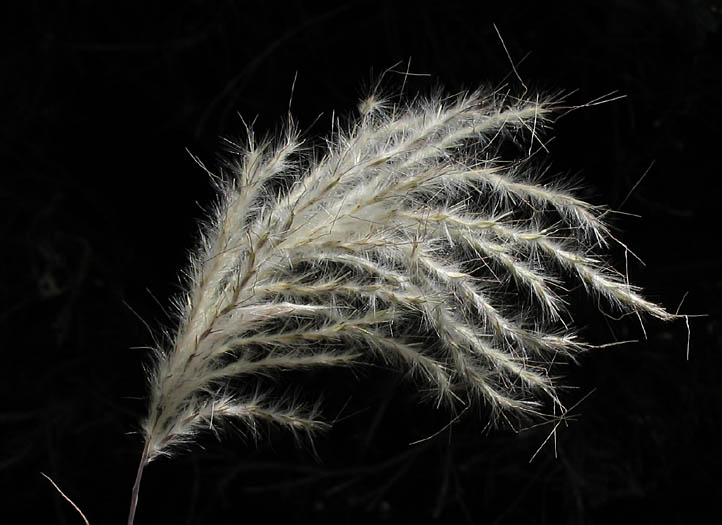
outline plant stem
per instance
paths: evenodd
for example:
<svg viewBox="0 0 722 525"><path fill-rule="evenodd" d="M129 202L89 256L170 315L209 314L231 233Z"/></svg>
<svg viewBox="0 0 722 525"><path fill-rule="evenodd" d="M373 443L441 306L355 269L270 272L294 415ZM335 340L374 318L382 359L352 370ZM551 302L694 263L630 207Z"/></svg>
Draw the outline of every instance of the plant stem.
<svg viewBox="0 0 722 525"><path fill-rule="evenodd" d="M128 520L128 525L133 525L135 513L137 505L139 493L140 484L144 468L148 461L149 442L146 442L143 450L135 480L132 491L130 510Z"/></svg>

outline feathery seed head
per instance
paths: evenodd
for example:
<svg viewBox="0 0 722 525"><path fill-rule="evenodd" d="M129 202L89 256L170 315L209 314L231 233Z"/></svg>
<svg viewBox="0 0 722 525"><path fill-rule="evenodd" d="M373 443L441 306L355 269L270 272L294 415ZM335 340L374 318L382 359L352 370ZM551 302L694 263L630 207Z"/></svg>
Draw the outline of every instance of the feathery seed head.
<svg viewBox="0 0 722 525"><path fill-rule="evenodd" d="M146 462L192 440L197 432L232 417L243 420L251 430L264 420L297 432L314 432L326 426L318 420L318 409L269 395L223 394L232 380L253 384L256 378L318 367L353 366L372 360L410 371L423 390L431 391L437 402L453 405L480 399L495 413L539 414L543 399L559 404L549 367L559 354L572 358L582 346L572 329L573 317L566 309L565 283L581 283L586 291L620 311L645 313L663 320L674 317L642 297L621 275L603 263L600 251L610 237L599 210L557 186L536 181L527 158L511 161L500 158L500 144L538 140L555 106L554 99L515 99L503 93L479 91L446 98L437 96L404 104L372 95L359 105L361 118L345 130L339 130L318 159L303 155L299 134L291 124L279 143L257 143L250 129L246 147L234 146L224 177L216 181L220 198L189 267L187 292L180 302L179 326L169 349L159 355L151 379L150 410L143 427L147 445Z"/></svg>

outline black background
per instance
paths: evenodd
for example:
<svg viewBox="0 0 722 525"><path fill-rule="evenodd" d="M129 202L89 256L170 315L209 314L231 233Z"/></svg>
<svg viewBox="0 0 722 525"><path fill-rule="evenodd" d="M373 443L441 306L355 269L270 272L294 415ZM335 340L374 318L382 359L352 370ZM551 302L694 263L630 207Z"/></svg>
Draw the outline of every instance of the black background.
<svg viewBox="0 0 722 525"><path fill-rule="evenodd" d="M92 523L124 523L141 443L134 431L144 410L146 351L134 348L152 343L144 322L156 329L165 323L168 298L178 291L177 277L196 238L197 220L213 197L207 179L185 150L214 166L223 136L240 136L243 116L263 135L281 128L295 77L292 112L310 136L327 132L332 111L349 115L375 75L392 65L431 77L411 77L406 88L413 93L442 83L451 93L485 83L522 91L493 24L497 27L529 91L565 90L570 104L581 104L615 91L625 99L573 112L556 123L549 148L552 170L584 181L584 198L633 214L613 217L618 234L647 264L630 261L630 275L651 297L674 311L687 293L681 312L708 316L691 319L690 355L685 323L646 322L648 340L589 353L567 371L567 405L585 398L557 433L557 458L551 441L529 462L552 429L549 425L517 433L507 428L485 432L484 414L469 415L434 439L408 446L442 428L450 416L416 402L413 385L383 368L340 378L327 376L329 406L346 406L334 430L316 439L315 451L272 429L257 444L231 433L220 443L209 436L177 459L156 461L146 470L136 523L250 523L254 520L329 523L418 522L497 523L695 523L710 510L719 520L720 420L722 416L720 308L721 278L719 195L721 11L711 2L609 0L487 4L450 1L402 7L388 1L344 2L328 9L297 2L257 4L232 1L26 2L5 3L0 90L0 191L2 382L0 481L4 515L20 512L24 523L80 523L79 517L39 473L48 473L85 512ZM581 313L587 340L599 343L643 337L637 322L612 323ZM648 169L648 173L625 203L625 197Z"/></svg>

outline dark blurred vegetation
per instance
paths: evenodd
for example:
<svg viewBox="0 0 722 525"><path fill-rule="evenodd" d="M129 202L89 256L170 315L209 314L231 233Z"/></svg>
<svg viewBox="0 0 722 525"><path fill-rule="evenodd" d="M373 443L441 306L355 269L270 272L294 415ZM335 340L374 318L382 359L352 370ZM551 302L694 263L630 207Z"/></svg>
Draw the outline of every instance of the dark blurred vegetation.
<svg viewBox="0 0 722 525"><path fill-rule="evenodd" d="M418 522L493 523L696 523L710 511L719 519L721 453L718 444L722 413L720 309L721 278L718 153L722 119L719 101L722 12L716 3L700 1L499 2L493 6L448 0L404 8L382 1L341 2L329 10L300 2L181 1L159 2L35 1L4 3L0 87L0 198L2 242L0 304L3 342L0 476L6 516L20 511L24 523L80 523L79 518L39 474L48 473L95 523L124 523L141 439L131 433L144 411L146 346L153 342L144 324L163 326L168 299L178 290L176 277L196 237L196 222L212 198L208 182L185 148L213 166L221 147L220 136L239 136L243 127L239 114L262 134L280 129L296 77L292 109L301 126L319 134L328 130L331 112L350 113L375 74L400 61L399 68L432 75L409 79L409 92L443 84L450 90L507 83L514 94L523 92L492 24L497 26L529 91L564 89L570 104L581 104L615 91L626 99L573 112L557 122L549 148L552 173L571 174L584 181L584 197L627 213L612 217L620 236L647 264L629 258L630 277L670 309L692 314L689 347L685 323L646 322L647 340L636 320L600 322L591 307L583 336L597 344L638 338L642 342L594 351L563 370L573 388L564 395L569 407L582 400L549 442L550 425L520 431L485 429L484 414L466 414L456 424L415 446L408 443L434 435L451 417L427 405L417 406L413 385L382 369L361 371L358 378L315 376L326 385L330 419L341 410L335 430L317 440L315 452L272 430L258 445L231 434L221 444L208 436L186 456L156 462L146 471L136 523L249 523L253 520L329 523Z"/></svg>

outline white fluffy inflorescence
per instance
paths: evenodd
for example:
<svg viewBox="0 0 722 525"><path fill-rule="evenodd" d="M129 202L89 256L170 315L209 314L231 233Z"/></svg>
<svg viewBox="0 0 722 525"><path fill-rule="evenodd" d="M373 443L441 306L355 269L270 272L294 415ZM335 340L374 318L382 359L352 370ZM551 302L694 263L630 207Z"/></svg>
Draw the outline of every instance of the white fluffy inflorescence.
<svg viewBox="0 0 722 525"><path fill-rule="evenodd" d="M141 466L224 418L240 418L251 427L264 420L298 432L310 432L323 427L316 410L261 392L244 394L228 384L287 371L379 361L412 372L420 387L441 402L452 404L482 400L492 412L541 413L543 399L558 404L550 363L583 347L570 327L574 317L566 311L565 285L580 283L590 297L600 298L622 312L642 312L664 320L673 316L644 298L600 258L610 237L598 209L555 185L535 181L528 157L515 161L503 160L500 146L524 140L533 144L549 119L555 100L517 99L494 92L479 91L446 98L438 96L405 104L372 96L360 105L361 117L331 137L322 155L305 154L299 134L290 125L281 141L257 143L249 130L246 147L235 147L222 177L214 177L221 197L190 265L187 292L179 302L180 320L171 348L158 354L151 381L150 411L143 425L146 447Z"/></svg>

